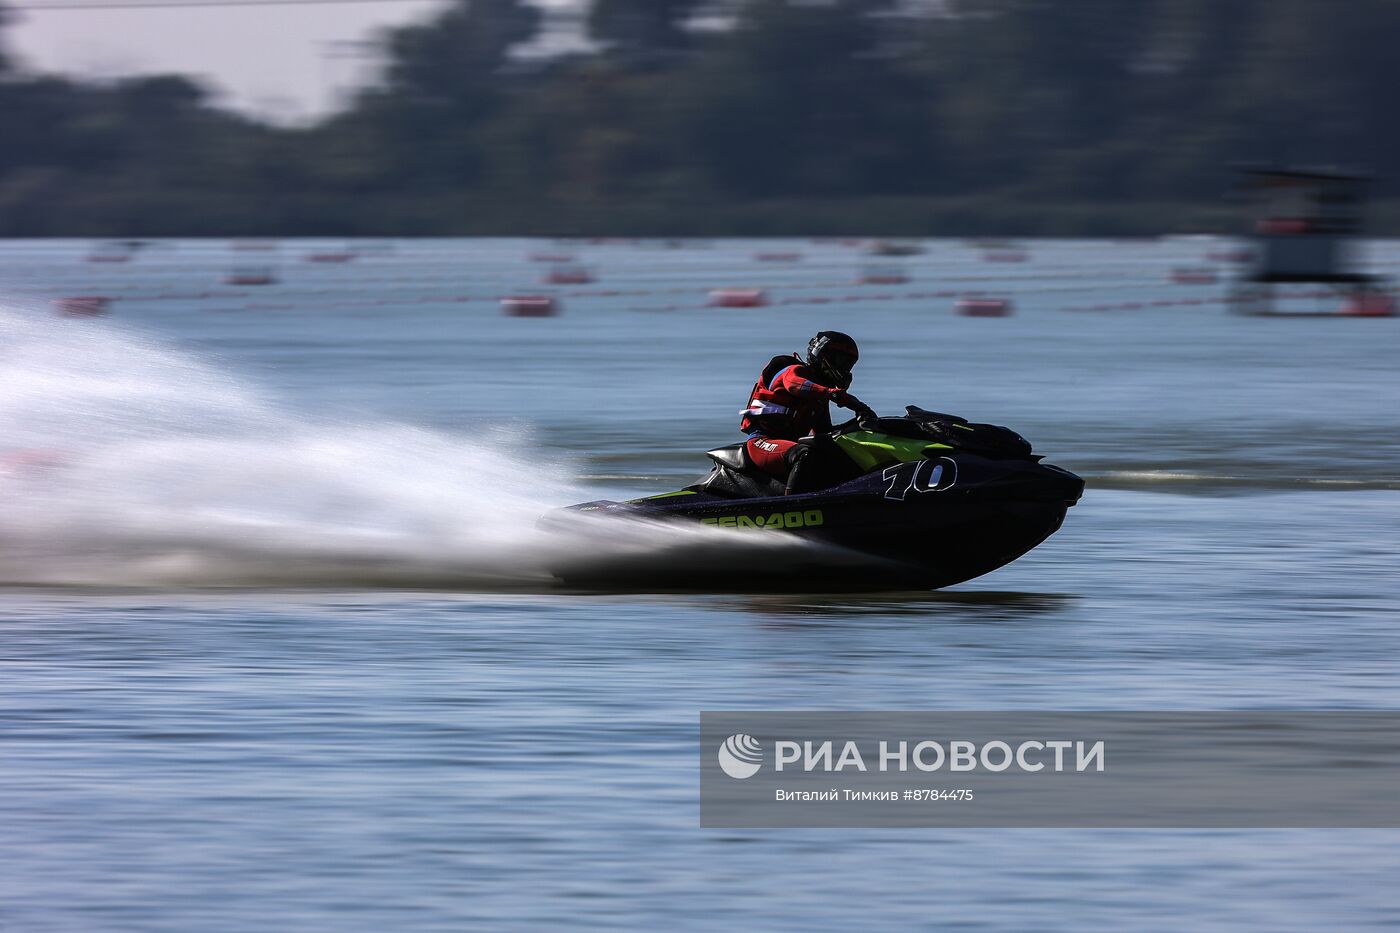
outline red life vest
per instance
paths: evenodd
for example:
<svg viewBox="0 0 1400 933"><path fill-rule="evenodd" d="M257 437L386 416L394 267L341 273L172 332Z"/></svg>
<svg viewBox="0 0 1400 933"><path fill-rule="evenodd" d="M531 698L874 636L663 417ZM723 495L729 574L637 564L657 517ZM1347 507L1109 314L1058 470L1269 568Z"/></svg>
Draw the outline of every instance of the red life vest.
<svg viewBox="0 0 1400 933"><path fill-rule="evenodd" d="M742 410L741 431L747 434L794 440L814 431L819 433L830 429L831 425L826 388L808 378L805 363L795 355L780 355L769 361L750 393L748 406ZM799 395L778 384L779 377L791 367L802 367L803 382L814 386L813 395Z"/></svg>

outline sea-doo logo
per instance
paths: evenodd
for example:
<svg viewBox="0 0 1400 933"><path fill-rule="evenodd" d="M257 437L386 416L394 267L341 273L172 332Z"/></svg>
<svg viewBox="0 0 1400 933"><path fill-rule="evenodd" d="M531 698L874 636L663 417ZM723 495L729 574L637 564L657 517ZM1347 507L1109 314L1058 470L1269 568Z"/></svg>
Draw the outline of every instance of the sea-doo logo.
<svg viewBox="0 0 1400 933"><path fill-rule="evenodd" d="M714 526L736 528L785 528L814 527L824 524L824 515L822 509L774 513L765 517L761 515L749 516L745 515L702 518L700 523Z"/></svg>
<svg viewBox="0 0 1400 933"><path fill-rule="evenodd" d="M751 777L759 771L763 760L763 748L761 743L748 734L738 733L729 736L721 745L718 752L718 763L725 774L732 778L742 780Z"/></svg>

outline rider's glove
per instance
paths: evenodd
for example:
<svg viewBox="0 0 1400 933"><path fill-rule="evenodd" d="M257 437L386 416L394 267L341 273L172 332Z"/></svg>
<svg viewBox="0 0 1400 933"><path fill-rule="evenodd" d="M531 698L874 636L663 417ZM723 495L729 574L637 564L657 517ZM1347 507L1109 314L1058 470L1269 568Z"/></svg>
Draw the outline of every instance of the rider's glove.
<svg viewBox="0 0 1400 933"><path fill-rule="evenodd" d="M863 428L874 423L878 418L876 412L864 403L844 390L837 390L833 392L831 398L837 405L853 412L857 417L857 421Z"/></svg>
<svg viewBox="0 0 1400 933"><path fill-rule="evenodd" d="M832 400L839 406L852 411L859 415L869 414L874 415L873 410L867 405L854 396L843 390L838 390L838 393L832 396Z"/></svg>

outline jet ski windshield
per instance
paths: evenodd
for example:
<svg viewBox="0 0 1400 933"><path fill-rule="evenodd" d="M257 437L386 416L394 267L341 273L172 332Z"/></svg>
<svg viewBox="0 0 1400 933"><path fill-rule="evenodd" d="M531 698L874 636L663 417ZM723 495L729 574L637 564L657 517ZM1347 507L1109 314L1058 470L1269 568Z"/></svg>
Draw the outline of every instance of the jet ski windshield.
<svg viewBox="0 0 1400 933"><path fill-rule="evenodd" d="M865 442L865 436L880 435L931 441L937 444L994 459L1021 459L1040 460L1039 456L1033 454L1031 445L1020 434L1003 426L971 422L960 416L926 410L913 406L906 406L907 416L879 418L861 425L856 419L842 425L832 433L849 448L850 444Z"/></svg>

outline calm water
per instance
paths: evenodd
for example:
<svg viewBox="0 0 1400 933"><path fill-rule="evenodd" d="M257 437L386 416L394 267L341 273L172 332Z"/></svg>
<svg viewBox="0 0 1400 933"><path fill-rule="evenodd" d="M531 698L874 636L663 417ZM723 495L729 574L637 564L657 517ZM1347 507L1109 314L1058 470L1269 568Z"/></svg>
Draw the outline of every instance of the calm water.
<svg viewBox="0 0 1400 933"><path fill-rule="evenodd" d="M0 243L0 865L0 930L461 930L551 926L1049 929L1376 929L1400 926L1400 836L1382 831L700 831L695 761L699 709L1084 709L1395 708L1400 702L1397 552L1400 548L1400 320L1250 319L1224 313L1221 286L1169 285L1172 267L1201 264L1210 243L1033 243L1026 263L991 263L952 240L908 261L908 285L858 286L859 251L835 243L579 244L437 241L377 244L350 263L308 263L303 257L341 244L285 242L278 252L233 251L223 242L158 244L125 263L85 263L86 243ZM1014 426L1090 486L1059 534L1017 564L946 592L856 595L693 593L573 593L555 589L543 567L565 545L536 534L533 520L554 504L672 489L704 471L700 449L738 439L735 414L759 364L826 326L851 331L864 349L855 391L881 411L912 403ZM571 252L598 275L593 285L545 287L532 253ZM545 289L560 296L561 317L503 318L495 297ZM764 285L775 302L761 311L704 308L710 288ZM1007 320L955 317L953 294L977 290L1015 300ZM116 298L109 319L58 318L50 300L79 294ZM692 541L640 536L598 545L694 560ZM280 284L239 288L220 281L233 266L269 266ZM1400 243L1371 249L1375 269L1400 265ZM795 262L756 262L757 251L802 253Z"/></svg>

